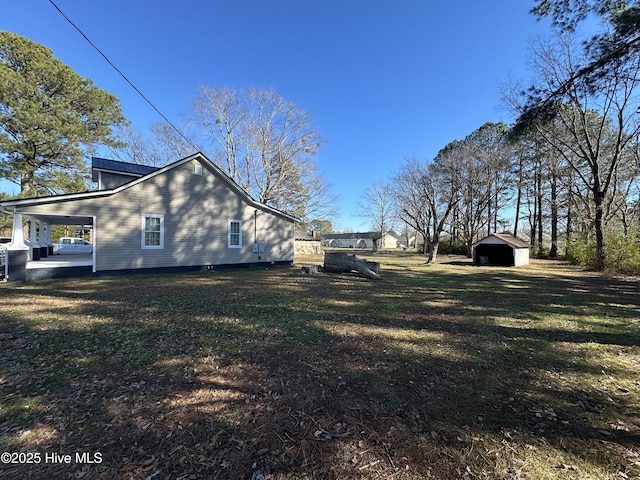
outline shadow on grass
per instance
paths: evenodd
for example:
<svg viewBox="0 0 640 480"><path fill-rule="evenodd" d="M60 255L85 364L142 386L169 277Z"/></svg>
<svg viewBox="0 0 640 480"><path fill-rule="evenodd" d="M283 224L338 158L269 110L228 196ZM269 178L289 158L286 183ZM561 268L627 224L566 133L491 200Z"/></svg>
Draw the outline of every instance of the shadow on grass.
<svg viewBox="0 0 640 480"><path fill-rule="evenodd" d="M638 471L631 461L639 454L638 395L633 364L639 353L637 284L603 277L578 276L561 270L546 273L453 266L454 270L418 266L387 270L384 282L370 282L354 276L322 275L301 278L288 270L50 282L4 289L0 318L0 441L4 450L70 453L101 452L102 464L3 465L6 476L49 478L70 475L91 478L260 478L362 478L395 476L399 478L459 478L468 473L482 477L550 476L560 468L568 478L613 477L620 472L631 475Z"/></svg>

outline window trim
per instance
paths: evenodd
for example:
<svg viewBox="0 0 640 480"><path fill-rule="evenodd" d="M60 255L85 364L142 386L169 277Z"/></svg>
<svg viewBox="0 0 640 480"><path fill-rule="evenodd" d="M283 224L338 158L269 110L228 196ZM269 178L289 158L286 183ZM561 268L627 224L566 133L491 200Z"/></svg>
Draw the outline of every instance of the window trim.
<svg viewBox="0 0 640 480"><path fill-rule="evenodd" d="M228 248L235 248L237 249L242 248L242 241L243 243L242 234L242 220L233 219L228 221ZM238 233L232 233L232 224L238 224ZM238 235L238 244L232 244L232 235Z"/></svg>
<svg viewBox="0 0 640 480"><path fill-rule="evenodd" d="M141 216L141 222L142 226L141 231L141 249L164 249L164 215L160 214L155 214L143 213ZM145 241L146 239L146 218L160 218L160 245L146 245Z"/></svg>

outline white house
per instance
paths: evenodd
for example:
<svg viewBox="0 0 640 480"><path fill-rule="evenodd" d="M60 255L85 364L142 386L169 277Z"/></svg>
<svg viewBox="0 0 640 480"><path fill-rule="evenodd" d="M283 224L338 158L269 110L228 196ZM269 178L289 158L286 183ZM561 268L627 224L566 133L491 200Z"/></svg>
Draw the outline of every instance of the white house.
<svg viewBox="0 0 640 480"><path fill-rule="evenodd" d="M322 235L322 242L323 246L333 248L379 249L397 248L399 244L399 238L392 232L388 232L380 239L380 232L352 232L348 233L330 233Z"/></svg>

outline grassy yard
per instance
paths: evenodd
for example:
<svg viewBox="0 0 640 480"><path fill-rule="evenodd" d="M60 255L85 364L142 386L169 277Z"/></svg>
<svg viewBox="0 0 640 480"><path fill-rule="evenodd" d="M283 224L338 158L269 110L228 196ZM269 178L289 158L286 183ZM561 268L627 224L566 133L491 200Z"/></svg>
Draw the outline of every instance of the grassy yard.
<svg viewBox="0 0 640 480"><path fill-rule="evenodd" d="M537 262L519 269L472 267L464 259L443 257L441 264L425 266L420 257L405 253L385 253L369 258L382 263L380 282L348 274L300 275L299 268L65 280L0 285L0 451L36 454L29 464L0 463L1 479L253 479L625 479L640 478L640 287L638 279L612 277L582 271L557 262ZM322 263L322 258L303 257L297 263ZM52 454L71 455L68 464ZM17 454L10 460L30 460Z"/></svg>

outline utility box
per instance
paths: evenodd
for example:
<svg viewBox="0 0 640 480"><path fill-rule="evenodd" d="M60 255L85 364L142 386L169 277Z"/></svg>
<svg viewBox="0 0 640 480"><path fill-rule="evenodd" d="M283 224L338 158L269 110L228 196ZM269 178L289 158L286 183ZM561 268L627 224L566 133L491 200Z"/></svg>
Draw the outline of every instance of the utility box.
<svg viewBox="0 0 640 480"><path fill-rule="evenodd" d="M256 253L264 253L264 249L265 247L264 242L255 242L253 245L253 252Z"/></svg>

